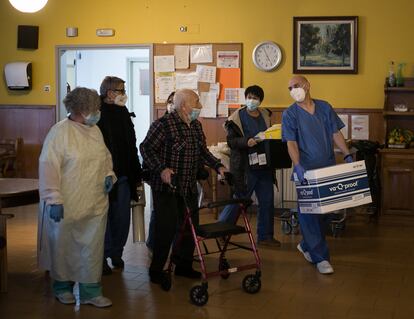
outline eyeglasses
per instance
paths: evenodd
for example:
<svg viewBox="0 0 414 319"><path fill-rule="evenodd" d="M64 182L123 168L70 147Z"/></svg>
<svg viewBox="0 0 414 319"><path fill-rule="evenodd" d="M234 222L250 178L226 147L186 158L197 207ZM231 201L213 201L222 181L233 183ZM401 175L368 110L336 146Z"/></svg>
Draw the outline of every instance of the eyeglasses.
<svg viewBox="0 0 414 319"><path fill-rule="evenodd" d="M126 91L125 89L112 89L112 91L119 92L123 95L127 92Z"/></svg>

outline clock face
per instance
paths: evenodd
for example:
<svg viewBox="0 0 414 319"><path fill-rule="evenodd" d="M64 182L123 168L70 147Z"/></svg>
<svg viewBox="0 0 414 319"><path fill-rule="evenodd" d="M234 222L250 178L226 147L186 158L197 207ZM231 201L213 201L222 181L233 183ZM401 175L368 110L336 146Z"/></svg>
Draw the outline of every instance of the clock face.
<svg viewBox="0 0 414 319"><path fill-rule="evenodd" d="M272 71L278 67L282 60L282 53L280 47L275 43L270 41L266 41L258 44L253 51L252 58L255 66L259 69L265 71Z"/></svg>

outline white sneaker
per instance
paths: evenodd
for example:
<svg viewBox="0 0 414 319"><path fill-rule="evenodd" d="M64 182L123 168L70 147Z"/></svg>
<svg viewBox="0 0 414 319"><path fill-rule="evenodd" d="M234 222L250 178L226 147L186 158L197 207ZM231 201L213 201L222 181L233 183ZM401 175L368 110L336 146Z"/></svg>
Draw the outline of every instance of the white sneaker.
<svg viewBox="0 0 414 319"><path fill-rule="evenodd" d="M58 300L60 302L64 304L72 304L76 303L76 300L73 294L69 292L65 292L55 296Z"/></svg>
<svg viewBox="0 0 414 319"><path fill-rule="evenodd" d="M330 274L334 273L334 270L330 263L327 261L325 260L320 262L316 264L318 271L322 274Z"/></svg>
<svg viewBox="0 0 414 319"><path fill-rule="evenodd" d="M302 253L304 257L309 263L313 263L312 259L309 253L310 252L304 252L300 244L300 242L297 246L297 249Z"/></svg>
<svg viewBox="0 0 414 319"><path fill-rule="evenodd" d="M85 300L81 300L81 304L90 304L96 307L101 308L108 307L112 305L112 301L109 299L103 296L98 296L93 298Z"/></svg>

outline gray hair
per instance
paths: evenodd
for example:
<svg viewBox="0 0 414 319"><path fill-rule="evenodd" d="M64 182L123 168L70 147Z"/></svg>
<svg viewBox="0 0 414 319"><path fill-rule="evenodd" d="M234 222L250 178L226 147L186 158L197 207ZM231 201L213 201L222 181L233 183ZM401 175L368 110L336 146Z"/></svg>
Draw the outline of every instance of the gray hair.
<svg viewBox="0 0 414 319"><path fill-rule="evenodd" d="M101 100L96 90L86 88L82 87L78 87L73 90L67 94L63 101L64 104L68 113L77 114L81 113L87 115L95 112L100 109Z"/></svg>
<svg viewBox="0 0 414 319"><path fill-rule="evenodd" d="M109 90L113 90L119 87L120 84L124 84L126 82L120 78L113 76L106 76L102 82L100 88L100 96L103 98L107 96L107 93Z"/></svg>
<svg viewBox="0 0 414 319"><path fill-rule="evenodd" d="M181 110L182 106L184 106L189 98L194 95L197 96L197 95L193 90L187 89L179 89L178 91L177 89L173 98L174 108L176 110Z"/></svg>

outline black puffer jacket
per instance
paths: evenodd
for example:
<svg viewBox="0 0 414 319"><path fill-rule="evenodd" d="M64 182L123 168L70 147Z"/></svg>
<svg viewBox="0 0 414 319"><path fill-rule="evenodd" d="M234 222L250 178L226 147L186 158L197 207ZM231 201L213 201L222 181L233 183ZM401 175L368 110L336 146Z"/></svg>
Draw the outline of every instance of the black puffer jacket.
<svg viewBox="0 0 414 319"><path fill-rule="evenodd" d="M248 159L248 138L244 136L243 128L241 122L239 112L246 107L244 105L243 107L235 111L224 124L224 126L227 132L227 143L231 150L230 159L230 172L233 177L233 192L247 192L247 181ZM268 128L270 125L270 111L266 109L260 111L264 119Z"/></svg>
<svg viewBox="0 0 414 319"><path fill-rule="evenodd" d="M100 129L103 135L105 143L112 156L113 164L113 169L117 177L127 176L131 192L131 199L138 200L136 190L137 186L141 181L141 167L138 156L138 151L136 145L136 139L134 127L131 119L131 115L126 107L112 104L107 104L103 102L101 106L101 118L97 125ZM117 183L116 182L113 188L109 195L111 200L116 200Z"/></svg>

